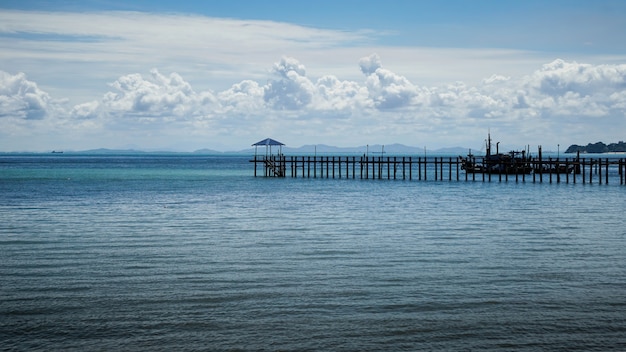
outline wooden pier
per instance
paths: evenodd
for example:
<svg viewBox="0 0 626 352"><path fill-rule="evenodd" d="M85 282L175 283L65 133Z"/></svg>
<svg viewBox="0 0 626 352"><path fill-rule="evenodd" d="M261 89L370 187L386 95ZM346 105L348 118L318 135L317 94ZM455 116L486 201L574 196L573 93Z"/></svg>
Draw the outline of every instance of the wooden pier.
<svg viewBox="0 0 626 352"><path fill-rule="evenodd" d="M626 158L551 158L534 160L530 163L534 171L528 174L468 172L462 169L462 163L460 157L371 156L288 156L280 154L273 155L255 155L250 162L254 164L254 176L276 177L312 178L414 180L455 181L509 182L606 184L613 183L626 185ZM572 170L569 174L556 172L560 168ZM545 170L540 172L535 170Z"/></svg>

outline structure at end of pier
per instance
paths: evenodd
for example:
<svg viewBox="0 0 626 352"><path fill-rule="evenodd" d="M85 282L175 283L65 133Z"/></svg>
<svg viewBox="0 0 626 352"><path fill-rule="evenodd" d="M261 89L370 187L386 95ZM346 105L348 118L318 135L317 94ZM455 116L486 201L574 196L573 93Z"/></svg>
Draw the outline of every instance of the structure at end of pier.
<svg viewBox="0 0 626 352"><path fill-rule="evenodd" d="M265 176L281 177L285 177L286 166L283 162L279 162L283 159L282 148L284 144L276 140L269 138L265 139L253 144L255 148L254 162L255 166L255 178L257 175L257 170L256 165L258 161L264 163ZM265 154L259 157L258 152L258 146L265 146ZM271 146L278 147L277 153L273 154Z"/></svg>

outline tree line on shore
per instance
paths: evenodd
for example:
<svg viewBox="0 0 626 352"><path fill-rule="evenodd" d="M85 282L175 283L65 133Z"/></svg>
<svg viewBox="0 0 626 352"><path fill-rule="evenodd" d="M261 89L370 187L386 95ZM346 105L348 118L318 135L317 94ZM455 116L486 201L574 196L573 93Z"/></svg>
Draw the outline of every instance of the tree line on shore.
<svg viewBox="0 0 626 352"><path fill-rule="evenodd" d="M567 148L566 153L574 153L578 152L583 153L598 153L621 152L626 152L626 142L621 141L617 143L611 143L607 145L604 142L590 143L585 146L578 145L574 144Z"/></svg>

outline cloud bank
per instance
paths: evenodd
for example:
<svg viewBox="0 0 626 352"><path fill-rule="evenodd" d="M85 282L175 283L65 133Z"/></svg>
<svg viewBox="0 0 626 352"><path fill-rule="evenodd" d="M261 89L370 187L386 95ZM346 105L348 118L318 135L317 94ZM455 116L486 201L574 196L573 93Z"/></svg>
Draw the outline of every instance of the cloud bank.
<svg viewBox="0 0 626 352"><path fill-rule="evenodd" d="M41 127L44 120L46 126L61 131L69 125L79 134L81 128L89 128L91 133L100 130L104 136L125 127L137 131L126 138L135 140L143 133L163 133L173 138L193 140L197 147L211 145L207 141L213 139L226 146L243 148L257 137L271 136L303 143L345 144L347 138L354 144L399 142L412 145L426 144L448 146L479 139L471 145L479 144L488 128L498 131L511 141L547 143L567 135L577 139L562 143L591 143L597 138L610 142L624 139L623 133L626 129L626 65L594 65L556 59L521 77L490 76L473 86L458 82L440 86L424 86L386 68L377 53L354 61L363 76L361 81L344 80L333 75L326 75L316 78L309 76L304 63L293 57L282 57L268 69L271 78L264 83L251 79L241 81L222 91L196 91L186 79L176 72L164 74L153 68L148 74L129 73L110 83L108 91L99 99L70 106L60 97L54 99L23 73L0 72L0 123L5 137L13 133L24 134Z"/></svg>

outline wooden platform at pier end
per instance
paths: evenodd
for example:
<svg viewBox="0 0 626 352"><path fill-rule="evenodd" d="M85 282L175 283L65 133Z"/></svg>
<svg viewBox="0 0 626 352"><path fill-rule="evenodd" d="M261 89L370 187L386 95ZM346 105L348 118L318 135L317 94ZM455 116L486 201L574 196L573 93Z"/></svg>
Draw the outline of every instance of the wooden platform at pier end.
<svg viewBox="0 0 626 352"><path fill-rule="evenodd" d="M457 181L556 183L605 184L615 184L626 185L626 158L604 158L600 157L574 158L554 158L532 160L529 165L536 171L521 174L470 172L462 170L461 158L449 157L380 156L291 156L271 155L255 155L250 162L254 164L254 176L272 177L313 178L412 180ZM561 169L574 171L567 173L552 171Z"/></svg>

